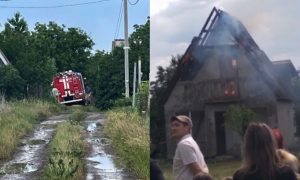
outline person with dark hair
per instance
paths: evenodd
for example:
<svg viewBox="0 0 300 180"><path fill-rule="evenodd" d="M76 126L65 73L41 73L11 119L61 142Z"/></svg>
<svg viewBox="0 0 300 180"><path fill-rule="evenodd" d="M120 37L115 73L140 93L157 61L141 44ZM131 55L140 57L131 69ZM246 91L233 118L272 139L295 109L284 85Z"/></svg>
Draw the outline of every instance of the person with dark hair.
<svg viewBox="0 0 300 180"><path fill-rule="evenodd" d="M278 156L276 152L276 144L275 139L269 126L264 123L250 123L248 127L244 136L243 152L242 157L243 160L241 168L235 172L233 176L233 180L296 180L296 176L294 172L290 167L282 165L279 161Z"/></svg>
<svg viewBox="0 0 300 180"><path fill-rule="evenodd" d="M174 158L173 159L173 174L174 180L192 180L195 175L201 172L209 173L208 168L205 161L202 153L198 145L195 141L191 135L192 127L192 121L189 117L182 115L178 116L173 116L171 119L171 137L178 141L177 145Z"/></svg>
<svg viewBox="0 0 300 180"><path fill-rule="evenodd" d="M151 158L150 159L150 180L165 180L163 173L161 169L157 163L156 161Z"/></svg>

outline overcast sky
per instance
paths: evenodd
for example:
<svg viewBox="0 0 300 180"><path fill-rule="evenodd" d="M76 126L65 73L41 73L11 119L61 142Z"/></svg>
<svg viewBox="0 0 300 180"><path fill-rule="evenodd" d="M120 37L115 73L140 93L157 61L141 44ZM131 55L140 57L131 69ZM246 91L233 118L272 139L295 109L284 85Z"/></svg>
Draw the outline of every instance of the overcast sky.
<svg viewBox="0 0 300 180"><path fill-rule="evenodd" d="M299 0L212 0L151 0L150 8L151 28L151 50L150 48L151 63L150 68L151 72L150 76L151 80L155 80L157 66L162 66L164 67L168 65L172 55L183 54L194 36L198 36L209 14L214 6L225 11L241 21L260 48L264 51L271 60L283 60L290 59L293 63L296 69L300 69L300 12L299 10L300 4Z"/></svg>
<svg viewBox="0 0 300 180"><path fill-rule="evenodd" d="M60 25L64 24L67 28L72 27L79 28L86 32L91 37L95 43L93 50L100 50L111 51L112 41L115 37L124 39L124 20L123 11L121 11L120 25L117 26L119 17L122 0L7 0L0 0L0 31L4 30L4 25L7 20L13 17L16 12L19 12L27 22L30 30L32 30L37 22L44 24L48 24L49 21L53 21ZM149 15L150 7L149 0L128 0L128 20L129 36L133 31L133 24L145 24ZM49 8L55 6L74 5L78 4L75 6ZM42 7L49 7L47 8L40 8Z"/></svg>

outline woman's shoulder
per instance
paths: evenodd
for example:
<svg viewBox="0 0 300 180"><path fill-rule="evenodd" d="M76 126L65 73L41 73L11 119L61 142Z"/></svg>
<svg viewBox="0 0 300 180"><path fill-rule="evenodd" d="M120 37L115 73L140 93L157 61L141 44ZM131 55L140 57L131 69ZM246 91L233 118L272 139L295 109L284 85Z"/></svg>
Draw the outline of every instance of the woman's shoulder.
<svg viewBox="0 0 300 180"><path fill-rule="evenodd" d="M244 171L240 169L236 171L233 176L233 180L242 180L255 179L257 178L255 174L247 172L248 171Z"/></svg>
<svg viewBox="0 0 300 180"><path fill-rule="evenodd" d="M277 176L281 178L278 179L285 179L294 180L298 179L296 177L296 175L292 168L288 166L283 165L283 166L278 167L277 172Z"/></svg>
<svg viewBox="0 0 300 180"><path fill-rule="evenodd" d="M242 171L238 170L233 174L233 180L237 180L241 179L241 178L244 174Z"/></svg>

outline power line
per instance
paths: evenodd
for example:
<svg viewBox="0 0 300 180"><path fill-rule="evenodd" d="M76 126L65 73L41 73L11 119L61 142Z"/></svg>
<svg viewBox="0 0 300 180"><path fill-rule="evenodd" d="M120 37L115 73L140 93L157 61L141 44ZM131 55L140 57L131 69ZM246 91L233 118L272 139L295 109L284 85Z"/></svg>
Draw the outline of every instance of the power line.
<svg viewBox="0 0 300 180"><path fill-rule="evenodd" d="M136 0L136 2L135 3L131 3L130 0L128 0L129 4L132 5L136 5L139 1L140 0Z"/></svg>
<svg viewBox="0 0 300 180"><path fill-rule="evenodd" d="M99 3L106 1L111 1L109 0L97 0L99 1L94 1L82 3L70 4L61 5L45 6L0 6L0 8L12 8L27 9L34 9L49 8L55 8L70 7L85 5ZM9 0L5 0L7 1Z"/></svg>
<svg viewBox="0 0 300 180"><path fill-rule="evenodd" d="M121 6L120 7L118 19L115 33L114 39L116 39L119 33L120 26L121 22L121 20L123 13L123 7L122 9L123 5L123 2L125 1L122 0L121 2Z"/></svg>

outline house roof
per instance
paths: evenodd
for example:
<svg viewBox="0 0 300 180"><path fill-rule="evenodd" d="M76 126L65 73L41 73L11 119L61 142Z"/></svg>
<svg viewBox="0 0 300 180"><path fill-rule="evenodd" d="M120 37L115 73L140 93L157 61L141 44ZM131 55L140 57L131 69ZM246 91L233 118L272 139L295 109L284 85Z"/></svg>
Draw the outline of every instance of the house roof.
<svg viewBox="0 0 300 180"><path fill-rule="evenodd" d="M291 60L282 60L278 61L272 61L274 72L275 70L275 75L281 77L291 76L290 77L298 76L298 73L296 69L292 63Z"/></svg>
<svg viewBox="0 0 300 180"><path fill-rule="evenodd" d="M247 57L249 61L255 68L267 85L271 87L275 94L278 99L283 99L288 100L292 97L284 91L284 87L278 80L275 76L275 74L272 63L265 53L260 49L246 29L241 22L222 10L219 10L214 7L211 12L202 29L198 36L193 38L192 42L188 47L181 59L173 78L168 86L164 102L167 100L178 80L182 80L183 75L187 70L191 66L195 66L193 61L204 61L205 58L201 58L203 49L211 47L222 46L235 46L240 48ZM199 67L197 68L201 68L201 62Z"/></svg>

